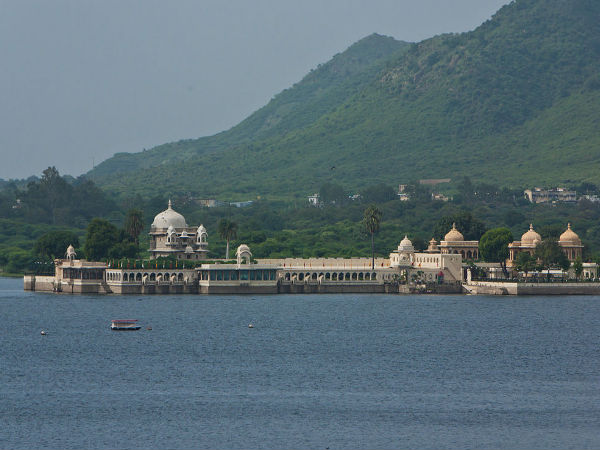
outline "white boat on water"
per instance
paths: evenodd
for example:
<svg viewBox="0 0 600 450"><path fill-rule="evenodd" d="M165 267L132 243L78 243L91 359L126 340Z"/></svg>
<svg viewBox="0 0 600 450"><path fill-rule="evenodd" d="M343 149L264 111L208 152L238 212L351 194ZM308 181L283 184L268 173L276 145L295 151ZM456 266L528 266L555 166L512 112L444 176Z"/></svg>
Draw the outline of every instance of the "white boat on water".
<svg viewBox="0 0 600 450"><path fill-rule="evenodd" d="M142 327L137 324L137 319L113 319L111 322L111 329L118 331L125 331L138 330Z"/></svg>

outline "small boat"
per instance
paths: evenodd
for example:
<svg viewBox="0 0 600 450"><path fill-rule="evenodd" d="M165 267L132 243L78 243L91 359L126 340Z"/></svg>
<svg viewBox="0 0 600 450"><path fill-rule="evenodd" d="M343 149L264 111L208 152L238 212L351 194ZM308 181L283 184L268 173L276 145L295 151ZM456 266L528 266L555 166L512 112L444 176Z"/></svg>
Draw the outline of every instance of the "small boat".
<svg viewBox="0 0 600 450"><path fill-rule="evenodd" d="M138 330L142 327L137 324L137 319L113 319L111 322L111 329L118 331L125 331Z"/></svg>

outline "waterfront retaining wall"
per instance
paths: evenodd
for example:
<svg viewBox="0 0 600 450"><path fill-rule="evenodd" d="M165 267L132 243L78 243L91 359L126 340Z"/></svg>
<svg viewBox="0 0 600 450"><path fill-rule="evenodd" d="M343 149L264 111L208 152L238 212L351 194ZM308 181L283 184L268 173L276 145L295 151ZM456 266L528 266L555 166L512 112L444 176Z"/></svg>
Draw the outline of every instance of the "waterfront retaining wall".
<svg viewBox="0 0 600 450"><path fill-rule="evenodd" d="M600 283L533 283L499 282L473 281L464 285L465 293L481 295L600 295Z"/></svg>

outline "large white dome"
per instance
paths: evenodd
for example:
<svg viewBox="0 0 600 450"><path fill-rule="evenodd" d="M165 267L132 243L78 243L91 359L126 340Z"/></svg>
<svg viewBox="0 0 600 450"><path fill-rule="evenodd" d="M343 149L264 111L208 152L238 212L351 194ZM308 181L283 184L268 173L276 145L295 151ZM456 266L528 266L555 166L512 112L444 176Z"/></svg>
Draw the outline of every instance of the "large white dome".
<svg viewBox="0 0 600 450"><path fill-rule="evenodd" d="M168 228L171 226L176 229L181 228L187 228L187 224L184 217L172 209L172 205L169 199L168 208L164 211L163 211L156 215L152 224L150 228L159 229L163 229Z"/></svg>

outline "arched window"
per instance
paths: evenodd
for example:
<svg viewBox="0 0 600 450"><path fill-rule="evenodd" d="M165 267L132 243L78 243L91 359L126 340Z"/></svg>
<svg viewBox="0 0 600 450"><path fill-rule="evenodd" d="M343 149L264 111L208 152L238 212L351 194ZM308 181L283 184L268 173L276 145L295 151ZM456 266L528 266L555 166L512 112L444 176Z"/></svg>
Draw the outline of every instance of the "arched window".
<svg viewBox="0 0 600 450"><path fill-rule="evenodd" d="M377 279L377 275L374 271L371 275L371 280L375 280Z"/></svg>
<svg viewBox="0 0 600 450"><path fill-rule="evenodd" d="M141 272L138 272L136 276L136 281L137 281L141 282L142 278L142 276Z"/></svg>
<svg viewBox="0 0 600 450"><path fill-rule="evenodd" d="M156 281L156 275L155 273L151 273L150 276L150 281Z"/></svg>

